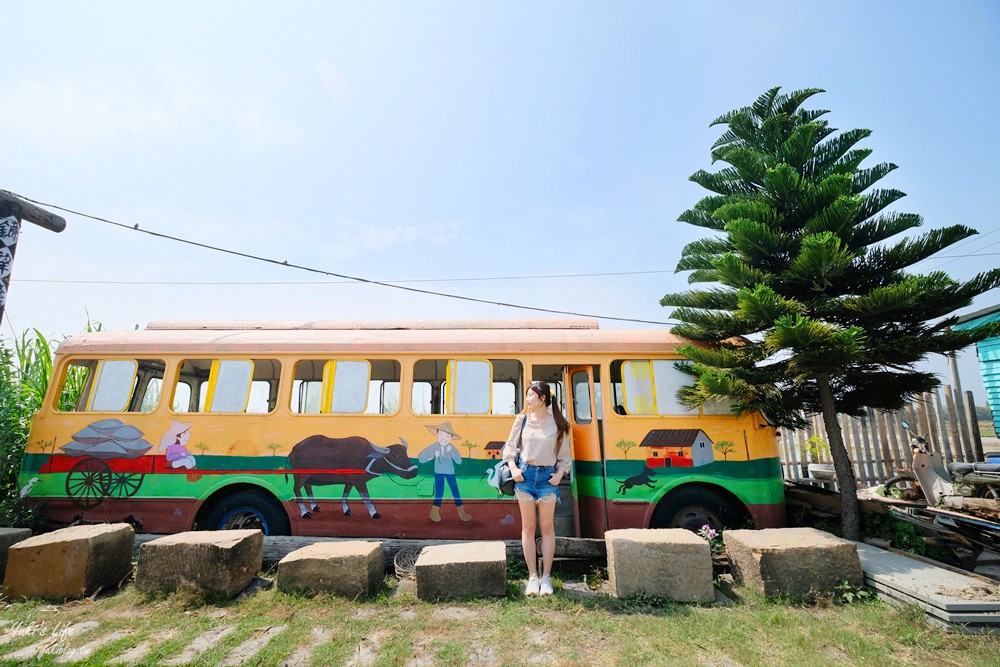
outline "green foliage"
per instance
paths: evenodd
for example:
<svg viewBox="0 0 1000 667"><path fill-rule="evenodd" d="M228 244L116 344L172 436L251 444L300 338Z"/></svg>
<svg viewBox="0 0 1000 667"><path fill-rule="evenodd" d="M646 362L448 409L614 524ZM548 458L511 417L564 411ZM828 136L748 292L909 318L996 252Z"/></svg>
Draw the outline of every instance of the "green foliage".
<svg viewBox="0 0 1000 667"><path fill-rule="evenodd" d="M817 462L824 457L829 456L830 450L828 443L821 437L817 435L811 435L803 444L803 452L811 462Z"/></svg>
<svg viewBox="0 0 1000 667"><path fill-rule="evenodd" d="M838 412L857 415L868 407L896 409L910 398L939 384L934 376L914 369L930 353L958 349L986 336L1000 334L1000 323L960 332L951 332L948 315L985 291L1000 286L1000 268L961 283L938 271L924 276L907 274L906 268L977 232L958 224L888 243L889 239L922 225L918 215L884 211L904 193L871 188L896 167L885 162L863 170L859 165L872 152L856 145L871 134L863 128L838 133L822 118L828 111L802 109L801 104L822 90L810 88L783 95L774 87L750 105L721 115L714 123L728 127L712 148L712 159L730 165L715 173L697 171L690 179L713 192L679 217L682 221L722 233L686 245L676 269L691 272L690 283L716 283L714 287L663 296L662 305L676 307L671 316L682 321L673 331L694 340L712 343L716 347L683 349L695 362L696 387L680 392L681 401L693 406L708 400L730 400L740 411L763 410L780 425L802 426L802 414L820 412L821 400L816 377L827 374Z"/></svg>
<svg viewBox="0 0 1000 667"><path fill-rule="evenodd" d="M966 226L955 225L890 240L923 224L919 216L884 210L905 195L895 190L872 188L896 167L888 162L861 169L871 150L856 146L872 133L864 128L839 133L822 118L828 111L803 109L801 104L823 90L806 89L784 94L772 87L749 106L725 113L712 123L728 126L711 151L712 161L728 164L713 174L700 169L689 178L711 192L678 220L714 231L716 235L685 246L676 270L690 272L689 283L709 283L709 288L664 295L660 304L675 307L670 316L681 321L672 331L706 346L686 345L677 350L689 358L696 384L678 391L678 400L693 408L710 401L727 401L736 413L763 412L774 425L803 429L809 414L823 413L832 455L840 475L845 536L856 539L859 527L856 492L849 458L835 413L861 416L870 408L894 410L940 383L933 374L915 369L929 354L953 351L1000 332L1000 322L955 332L953 311L970 305L974 297L1000 285L1000 267L961 283L940 272L917 276L906 272L911 266L978 232Z"/></svg>
<svg viewBox="0 0 1000 667"><path fill-rule="evenodd" d="M19 494L18 475L28 437L31 416L41 403L36 393L28 389L21 383L14 367L14 353L8 348L0 343L0 525L11 527L29 527L34 520L34 513L22 503Z"/></svg>
<svg viewBox="0 0 1000 667"><path fill-rule="evenodd" d="M878 600L878 596L875 590L871 588L863 586L854 586L845 581L836 587L834 598L834 604L872 603Z"/></svg>
<svg viewBox="0 0 1000 667"><path fill-rule="evenodd" d="M869 537L876 537L889 541L891 545L900 550L930 558L937 561L956 566L961 565L954 552L947 548L926 543L920 530L913 524L899 520L888 514L879 514L872 512L862 514L862 526L864 534Z"/></svg>

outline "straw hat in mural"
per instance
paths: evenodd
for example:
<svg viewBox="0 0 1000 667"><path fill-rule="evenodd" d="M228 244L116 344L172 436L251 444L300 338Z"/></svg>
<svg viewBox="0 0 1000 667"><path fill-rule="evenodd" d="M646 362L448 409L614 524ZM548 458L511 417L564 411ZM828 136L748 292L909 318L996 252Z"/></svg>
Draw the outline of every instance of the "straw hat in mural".
<svg viewBox="0 0 1000 667"><path fill-rule="evenodd" d="M189 430L192 424L174 420L162 438L159 449L163 449L175 443L181 434Z"/></svg>
<svg viewBox="0 0 1000 667"><path fill-rule="evenodd" d="M446 421L437 426L429 425L425 425L426 428L435 435L437 435L438 431L443 431L451 435L453 440L461 439L461 436L456 433L451 425L450 421Z"/></svg>

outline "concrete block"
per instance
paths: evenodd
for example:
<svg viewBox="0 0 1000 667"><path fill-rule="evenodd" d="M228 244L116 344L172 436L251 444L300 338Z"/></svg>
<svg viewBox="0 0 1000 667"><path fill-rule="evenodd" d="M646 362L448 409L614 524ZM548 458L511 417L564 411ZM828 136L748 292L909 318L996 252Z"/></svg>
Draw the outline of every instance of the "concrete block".
<svg viewBox="0 0 1000 667"><path fill-rule="evenodd" d="M31 537L31 530L24 528L5 528L0 528L0 583L3 582L6 568L9 548L16 543Z"/></svg>
<svg viewBox="0 0 1000 667"><path fill-rule="evenodd" d="M498 596L506 596L506 548L502 541L489 541L430 546L423 549L415 564L415 569L418 598L425 600L444 598Z"/></svg>
<svg viewBox="0 0 1000 667"><path fill-rule="evenodd" d="M277 587L284 592L330 593L351 598L372 595L384 581L384 547L380 542L348 541L315 543L291 552L279 561L277 572Z"/></svg>
<svg viewBox="0 0 1000 667"><path fill-rule="evenodd" d="M232 597L244 589L260 571L263 555L263 533L259 530L225 530L221 531L191 531L162 537L140 545L135 583L141 591L174 590L183 586L191 586L206 593L224 594Z"/></svg>
<svg viewBox="0 0 1000 667"><path fill-rule="evenodd" d="M708 603L714 601L713 570L710 546L704 539L685 529L621 529L607 531L605 535L608 563L609 583L613 596L626 597L642 592L680 602Z"/></svg>
<svg viewBox="0 0 1000 667"><path fill-rule="evenodd" d="M832 591L844 581L855 586L862 585L864 576L855 543L812 528L783 528L758 530L730 530L723 533L724 544L733 568L734 578L745 585L755 588L766 595L807 593L811 591Z"/></svg>
<svg viewBox="0 0 1000 667"><path fill-rule="evenodd" d="M132 571L131 559L134 530L129 524L84 525L70 527L28 538L12 545L9 550L4 584L8 595L12 597L39 597L51 599L75 599L90 595L100 589L114 587L124 580Z"/></svg>

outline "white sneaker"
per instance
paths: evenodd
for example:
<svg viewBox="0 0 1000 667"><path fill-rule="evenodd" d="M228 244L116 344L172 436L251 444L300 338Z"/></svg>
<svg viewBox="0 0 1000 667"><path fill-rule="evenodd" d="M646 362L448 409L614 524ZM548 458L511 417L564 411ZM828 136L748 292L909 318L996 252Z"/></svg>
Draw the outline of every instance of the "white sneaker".
<svg viewBox="0 0 1000 667"><path fill-rule="evenodd" d="M531 574L524 591L525 597L533 597L539 595L540 587L540 581L537 574Z"/></svg>
<svg viewBox="0 0 1000 667"><path fill-rule="evenodd" d="M549 575L543 575L540 580L539 585L539 596L549 596L554 594L553 587L551 579Z"/></svg>

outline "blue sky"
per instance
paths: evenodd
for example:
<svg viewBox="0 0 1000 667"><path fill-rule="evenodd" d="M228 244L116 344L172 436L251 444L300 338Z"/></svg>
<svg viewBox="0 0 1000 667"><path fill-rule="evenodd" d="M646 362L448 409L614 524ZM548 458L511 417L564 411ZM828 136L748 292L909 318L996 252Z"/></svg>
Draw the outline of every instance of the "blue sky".
<svg viewBox="0 0 1000 667"><path fill-rule="evenodd" d="M891 161L900 167L881 183L909 193L894 209L923 215L926 229L962 222L980 230L980 236L917 270L944 269L960 280L998 264L1000 219L995 196L1000 136L991 126L1000 101L1000 2L971 1L711 2L481 2L258 3L0 2L6 25L0 79L0 187L39 201L177 236L343 274L379 280L435 281L405 284L482 299L614 317L666 321L659 297L686 288L685 276L672 273L684 244L704 235L675 218L707 193L687 179L696 169L710 169L709 148L722 131L708 123L728 110L748 104L769 87L826 89L808 105L828 109L832 127L873 129L870 164ZM18 248L2 337L33 327L57 336L80 331L89 316L110 328L131 328L155 319L230 318L353 319L536 317L537 313L355 284L185 246L66 213L69 228L59 235L26 224ZM963 356L963 383L983 397L971 351ZM995 290L981 297L969 311L1000 303ZM524 278L626 272L633 275ZM602 327L639 326L608 320Z"/></svg>

